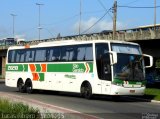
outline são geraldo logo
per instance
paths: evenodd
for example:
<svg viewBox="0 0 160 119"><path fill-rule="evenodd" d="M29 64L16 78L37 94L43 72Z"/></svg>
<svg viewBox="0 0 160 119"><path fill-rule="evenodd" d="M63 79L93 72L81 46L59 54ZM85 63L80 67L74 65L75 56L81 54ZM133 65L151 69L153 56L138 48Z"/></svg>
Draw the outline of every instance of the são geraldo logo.
<svg viewBox="0 0 160 119"><path fill-rule="evenodd" d="M78 64L73 64L73 72L83 73L84 71L84 69L80 68Z"/></svg>

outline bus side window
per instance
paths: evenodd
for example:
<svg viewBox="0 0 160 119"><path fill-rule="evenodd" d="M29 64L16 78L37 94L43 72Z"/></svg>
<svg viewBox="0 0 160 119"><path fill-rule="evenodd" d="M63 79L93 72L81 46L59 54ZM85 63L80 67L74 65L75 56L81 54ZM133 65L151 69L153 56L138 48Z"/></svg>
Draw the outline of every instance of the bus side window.
<svg viewBox="0 0 160 119"><path fill-rule="evenodd" d="M26 60L25 58L26 62L34 62L34 57L35 51L30 49L27 49L26 54Z"/></svg>
<svg viewBox="0 0 160 119"><path fill-rule="evenodd" d="M64 61L72 61L73 59L74 54L74 50L73 46L64 46L66 47L62 47L61 56L61 60Z"/></svg>
<svg viewBox="0 0 160 119"><path fill-rule="evenodd" d="M18 63L19 63L20 59L20 51L17 50L16 53L16 58L15 62Z"/></svg>
<svg viewBox="0 0 160 119"><path fill-rule="evenodd" d="M27 49L26 54L26 56L25 61L28 62L29 62L30 50Z"/></svg>
<svg viewBox="0 0 160 119"><path fill-rule="evenodd" d="M73 54L72 61L77 61L78 48L76 44L73 48Z"/></svg>
<svg viewBox="0 0 160 119"><path fill-rule="evenodd" d="M12 59L13 53L12 55L13 51L9 51L8 56L8 63L12 63Z"/></svg>
<svg viewBox="0 0 160 119"><path fill-rule="evenodd" d="M93 60L93 51L91 46L87 46L89 47L86 47L85 58L85 60L89 61Z"/></svg>
<svg viewBox="0 0 160 119"><path fill-rule="evenodd" d="M54 61L59 61L60 59L61 54L60 53L61 50L60 47L56 47L54 50L52 57L53 58L54 56Z"/></svg>
<svg viewBox="0 0 160 119"><path fill-rule="evenodd" d="M92 45L90 44L84 44L86 45L82 45L78 46L77 51L77 61L88 61L93 60L93 56Z"/></svg>
<svg viewBox="0 0 160 119"><path fill-rule="evenodd" d="M25 57L26 51L24 50L20 50L19 54L20 52L20 58L19 62L24 62L25 61Z"/></svg>
<svg viewBox="0 0 160 119"><path fill-rule="evenodd" d="M52 48L48 48L47 55L47 61L53 61L52 57L53 51L53 49Z"/></svg>
<svg viewBox="0 0 160 119"><path fill-rule="evenodd" d="M68 61L73 61L74 53L74 48L72 47L67 49Z"/></svg>
<svg viewBox="0 0 160 119"><path fill-rule="evenodd" d="M77 56L77 61L81 61L85 60L85 48L83 47L78 47L77 50L78 51Z"/></svg>
<svg viewBox="0 0 160 119"><path fill-rule="evenodd" d="M29 60L30 62L34 62L35 50L31 50Z"/></svg>
<svg viewBox="0 0 160 119"><path fill-rule="evenodd" d="M15 50L10 50L8 54L8 63L14 63L15 61Z"/></svg>
<svg viewBox="0 0 160 119"><path fill-rule="evenodd" d="M46 61L46 50L41 48L37 49L36 50L35 57L35 61L38 62Z"/></svg>
<svg viewBox="0 0 160 119"><path fill-rule="evenodd" d="M67 55L67 50L66 46L62 46L61 51L61 61L67 61L68 60Z"/></svg>
<svg viewBox="0 0 160 119"><path fill-rule="evenodd" d="M59 61L60 59L60 47L51 47L49 50L49 56L48 61Z"/></svg>

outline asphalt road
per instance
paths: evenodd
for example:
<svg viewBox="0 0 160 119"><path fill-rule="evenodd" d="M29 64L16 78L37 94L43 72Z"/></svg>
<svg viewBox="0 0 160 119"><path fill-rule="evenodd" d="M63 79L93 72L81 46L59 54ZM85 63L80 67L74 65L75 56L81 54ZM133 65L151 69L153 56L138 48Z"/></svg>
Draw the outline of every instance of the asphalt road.
<svg viewBox="0 0 160 119"><path fill-rule="evenodd" d="M119 118L126 119L146 119L149 117L157 117L154 119L160 119L160 103L154 103L137 100L129 99L125 97L123 97L119 100L117 101L113 101L110 97L104 96L96 96L91 100L84 99L80 97L79 96L79 95L71 93L58 93L50 91L39 91L33 94L29 94L17 92L17 89L15 88L6 87L3 83L0 83L0 92L5 92L13 94L23 96L21 97L37 100L46 103L62 107L67 108L92 115L99 116L97 117L104 118L115 119Z"/></svg>

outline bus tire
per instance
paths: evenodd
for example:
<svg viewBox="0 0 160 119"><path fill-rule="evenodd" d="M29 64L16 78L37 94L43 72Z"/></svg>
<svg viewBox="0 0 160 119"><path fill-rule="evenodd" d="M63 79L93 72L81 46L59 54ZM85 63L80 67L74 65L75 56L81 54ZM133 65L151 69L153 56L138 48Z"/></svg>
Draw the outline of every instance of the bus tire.
<svg viewBox="0 0 160 119"><path fill-rule="evenodd" d="M26 92L30 94L33 93L32 85L32 81L29 79L28 78L25 84Z"/></svg>
<svg viewBox="0 0 160 119"><path fill-rule="evenodd" d="M23 83L22 79L19 79L17 85L18 91L22 93L26 92L25 91L24 83Z"/></svg>
<svg viewBox="0 0 160 119"><path fill-rule="evenodd" d="M120 95L114 95L113 97L112 95L112 100L117 102L118 101L120 100Z"/></svg>
<svg viewBox="0 0 160 119"><path fill-rule="evenodd" d="M81 90L80 95L82 97L84 97L84 88L85 90L84 86L81 86Z"/></svg>
<svg viewBox="0 0 160 119"><path fill-rule="evenodd" d="M90 84L91 83L85 83L85 84L81 86L81 96L82 96L87 99L91 99L92 97L92 88Z"/></svg>

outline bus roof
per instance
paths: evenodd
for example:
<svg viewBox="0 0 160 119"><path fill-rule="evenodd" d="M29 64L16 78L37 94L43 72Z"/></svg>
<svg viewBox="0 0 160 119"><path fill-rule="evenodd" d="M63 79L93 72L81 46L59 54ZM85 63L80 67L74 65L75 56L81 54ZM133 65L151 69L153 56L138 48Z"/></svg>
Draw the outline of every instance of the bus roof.
<svg viewBox="0 0 160 119"><path fill-rule="evenodd" d="M44 42L38 44L39 46L44 45L50 45L48 46L53 45L54 42L54 45L60 45L58 44L63 45L68 45L77 44L94 43L102 42L115 43L123 43L127 44L138 45L137 43L122 41L114 40L60 40L58 41Z"/></svg>
<svg viewBox="0 0 160 119"><path fill-rule="evenodd" d="M42 47L46 46L47 47L52 46L56 46L71 45L80 44L95 43L115 43L126 44L135 45L139 45L136 43L128 42L124 41L112 40L85 40L87 41L81 40L61 40L57 41L45 42L40 43L37 45L32 45L28 46L31 48ZM25 46L13 46L9 47L9 49L23 49L27 47Z"/></svg>

